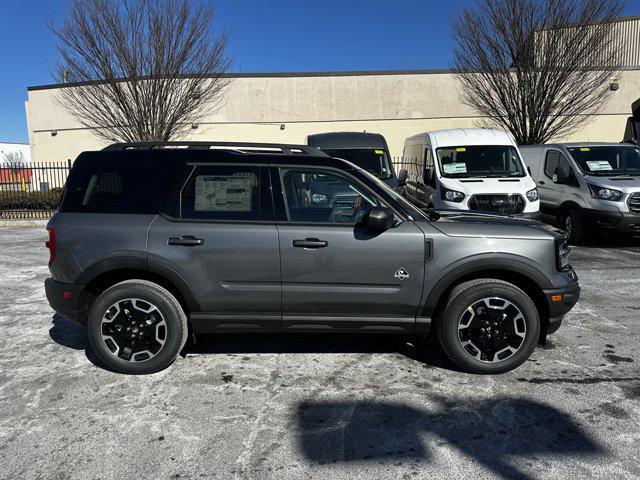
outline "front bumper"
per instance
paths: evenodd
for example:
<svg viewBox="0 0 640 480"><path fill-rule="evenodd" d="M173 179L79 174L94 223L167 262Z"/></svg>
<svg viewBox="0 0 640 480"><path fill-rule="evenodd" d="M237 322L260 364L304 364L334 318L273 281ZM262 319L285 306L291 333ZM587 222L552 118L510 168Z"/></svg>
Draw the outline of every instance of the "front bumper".
<svg viewBox="0 0 640 480"><path fill-rule="evenodd" d="M584 217L589 219L589 224L596 228L609 231L632 233L640 233L640 213L612 211L599 210L595 209L585 209L584 213Z"/></svg>
<svg viewBox="0 0 640 480"><path fill-rule="evenodd" d="M549 308L549 322L546 333L551 334L558 330L561 325L564 315L572 309L578 301L580 297L580 288L577 281L560 288L545 290L543 291L547 300Z"/></svg>
<svg viewBox="0 0 640 480"><path fill-rule="evenodd" d="M57 281L52 278L45 279L45 291L48 302L52 309L60 314L67 319L75 323L81 324L79 313L80 297L83 287L82 285L69 284Z"/></svg>
<svg viewBox="0 0 640 480"><path fill-rule="evenodd" d="M541 213L540 211L537 211L533 212L524 212L520 215L516 215L516 217L526 219L539 221L541 218Z"/></svg>

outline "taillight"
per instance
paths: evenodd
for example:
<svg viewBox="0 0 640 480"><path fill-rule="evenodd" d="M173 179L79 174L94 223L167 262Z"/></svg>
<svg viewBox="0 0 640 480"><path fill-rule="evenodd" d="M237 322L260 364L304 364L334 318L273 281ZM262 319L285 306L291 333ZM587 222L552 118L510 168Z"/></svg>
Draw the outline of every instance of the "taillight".
<svg viewBox="0 0 640 480"><path fill-rule="evenodd" d="M46 227L49 234L49 239L45 242L45 246L48 248L50 253L49 265L50 267L55 259L56 255L55 229L54 227Z"/></svg>

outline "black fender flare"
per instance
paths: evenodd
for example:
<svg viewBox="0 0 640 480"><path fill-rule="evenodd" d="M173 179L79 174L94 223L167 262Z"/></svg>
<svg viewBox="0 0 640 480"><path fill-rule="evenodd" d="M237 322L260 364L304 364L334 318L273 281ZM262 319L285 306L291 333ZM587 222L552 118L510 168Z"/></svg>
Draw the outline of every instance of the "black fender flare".
<svg viewBox="0 0 640 480"><path fill-rule="evenodd" d="M429 283L433 285L427 297L423 310L426 317L432 317L439 301L446 292L462 278L472 274L484 271L502 271L523 276L528 278L538 285L541 290L553 288L553 283L533 262L525 257L512 254L480 254L471 260L465 259L455 263L436 279L432 282L427 281L427 287Z"/></svg>
<svg viewBox="0 0 640 480"><path fill-rule="evenodd" d="M159 262L147 258L146 255L128 255L124 256L110 257L98 261L92 264L81 273L74 283L81 285L86 285L99 276L103 274L119 270L124 270L128 269L146 271L159 276L172 285L180 292L190 311L200 311L200 306L193 291L186 281L173 269Z"/></svg>

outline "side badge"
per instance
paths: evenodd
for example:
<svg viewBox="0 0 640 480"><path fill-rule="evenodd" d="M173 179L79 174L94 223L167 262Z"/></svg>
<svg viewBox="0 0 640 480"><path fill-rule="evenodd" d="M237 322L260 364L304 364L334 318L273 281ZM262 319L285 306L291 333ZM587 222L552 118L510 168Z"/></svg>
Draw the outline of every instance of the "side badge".
<svg viewBox="0 0 640 480"><path fill-rule="evenodd" d="M410 277L410 275L404 268L400 268L395 272L394 277L399 279L402 280L403 280Z"/></svg>

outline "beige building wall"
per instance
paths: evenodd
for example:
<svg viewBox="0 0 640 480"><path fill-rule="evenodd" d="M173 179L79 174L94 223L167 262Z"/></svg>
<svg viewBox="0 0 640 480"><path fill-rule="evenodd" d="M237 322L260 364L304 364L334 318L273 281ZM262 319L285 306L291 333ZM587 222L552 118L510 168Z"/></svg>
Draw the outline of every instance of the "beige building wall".
<svg viewBox="0 0 640 480"><path fill-rule="evenodd" d="M449 71L405 71L399 72L364 72L297 74L248 74L235 77L228 89L224 103L217 112L204 118L188 135L187 140L250 141L304 143L308 134L331 131L361 131L378 132L386 137L393 156L401 156L404 138L424 131L450 128L479 126L483 120L471 109L460 103L458 96L458 83ZM30 87L26 109L33 161L61 161L75 158L81 151L103 148L107 143L80 124L59 102L60 88L56 86ZM611 94L610 99L601 114L589 118L589 123L571 137L556 140L621 141L631 103L640 96L640 69L624 71L618 80L619 89Z"/></svg>

